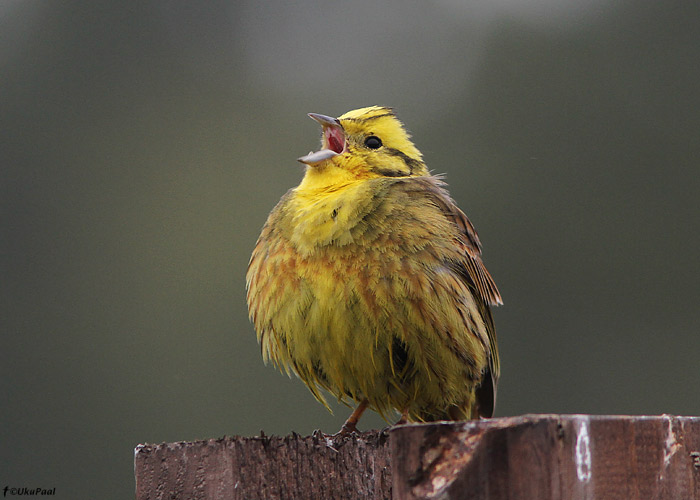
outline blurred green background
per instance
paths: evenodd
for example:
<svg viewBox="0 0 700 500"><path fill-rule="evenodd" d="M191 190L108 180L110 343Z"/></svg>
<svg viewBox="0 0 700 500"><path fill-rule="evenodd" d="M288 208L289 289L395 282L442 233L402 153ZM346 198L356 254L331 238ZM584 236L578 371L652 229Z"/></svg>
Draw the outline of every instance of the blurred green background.
<svg viewBox="0 0 700 500"><path fill-rule="evenodd" d="M316 112L337 116L350 109L374 104L395 106L433 171L446 174L452 194L476 226L484 243L485 261L501 289L506 305L495 312L503 368L497 412L500 416L534 412L700 414L699 266L700 222L699 2L507 0L374 3L366 0L334 5L322 2L59 2L7 0L0 3L0 153L2 285L0 487L56 487L57 498L129 498L133 496L133 448L139 443L244 435L337 430L349 411L339 406L332 417L301 384L263 365L245 306L244 276L249 255L268 212L286 190L299 182L304 169L295 159L318 146L319 129L304 113ZM362 428L384 426L375 415L362 420Z"/></svg>

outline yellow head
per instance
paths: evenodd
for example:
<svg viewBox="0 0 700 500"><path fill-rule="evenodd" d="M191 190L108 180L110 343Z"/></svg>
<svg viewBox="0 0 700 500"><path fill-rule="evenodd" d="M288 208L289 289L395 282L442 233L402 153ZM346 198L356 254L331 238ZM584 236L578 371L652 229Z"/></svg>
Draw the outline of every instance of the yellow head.
<svg viewBox="0 0 700 500"><path fill-rule="evenodd" d="M422 160L422 155L410 140L410 136L391 108L372 106L351 111L337 118L310 113L309 116L321 124L323 129L321 150L298 159L308 165L304 182L315 186L324 185L345 184L356 180L383 177L428 176L428 171Z"/></svg>

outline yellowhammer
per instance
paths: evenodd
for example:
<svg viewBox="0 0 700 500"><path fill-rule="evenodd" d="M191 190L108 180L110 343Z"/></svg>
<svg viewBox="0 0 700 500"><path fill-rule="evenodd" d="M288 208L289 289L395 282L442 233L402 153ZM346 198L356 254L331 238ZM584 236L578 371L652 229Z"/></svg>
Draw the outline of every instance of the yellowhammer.
<svg viewBox="0 0 700 500"><path fill-rule="evenodd" d="M247 274L247 303L265 361L271 359L276 366L298 374L319 401L328 407L320 389L325 389L344 403L358 405L343 427L344 432L352 431L367 406L386 418L393 408L402 414L401 421L454 420L493 416L499 368L496 335L489 306L503 303L498 290L481 259L481 244L473 226L450 197L440 177L431 175L403 126L390 108L374 106L348 112L337 119L312 113L308 115L323 126L322 149L298 159L307 165L303 181L283 197L269 216L253 252Z"/></svg>

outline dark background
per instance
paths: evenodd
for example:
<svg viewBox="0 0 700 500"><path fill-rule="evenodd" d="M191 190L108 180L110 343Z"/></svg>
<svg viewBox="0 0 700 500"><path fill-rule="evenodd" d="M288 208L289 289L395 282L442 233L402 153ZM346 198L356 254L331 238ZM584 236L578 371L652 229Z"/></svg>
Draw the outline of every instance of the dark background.
<svg viewBox="0 0 700 500"><path fill-rule="evenodd" d="M495 311L503 368L497 412L500 416L534 412L579 413L700 414L699 270L700 2L515 1L349 2L337 6L322 2L50 2L15 0L0 3L0 188L2 277L0 372L0 487L56 487L57 498L130 498L133 494L133 448L139 443L198 439L238 434L336 431L350 410L338 406L333 417L299 383L263 365L244 301L244 277L248 258L266 215L285 191L299 182L304 169L295 159L318 146L319 129L304 113L316 112L337 116L350 109L374 104L395 106L433 171L446 174L452 194L480 231L486 263L499 285L506 304ZM362 429L385 425L374 414L361 422Z"/></svg>

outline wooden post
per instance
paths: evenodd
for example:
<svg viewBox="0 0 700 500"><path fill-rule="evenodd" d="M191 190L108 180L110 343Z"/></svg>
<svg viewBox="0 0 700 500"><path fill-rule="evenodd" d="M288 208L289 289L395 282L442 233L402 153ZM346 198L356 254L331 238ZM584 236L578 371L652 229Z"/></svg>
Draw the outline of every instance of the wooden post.
<svg viewBox="0 0 700 500"><path fill-rule="evenodd" d="M651 499L670 500L700 499L700 418L663 416L655 417L565 415L528 415L521 417L505 418L474 422L439 424L398 428L391 432L394 485L394 498L407 499L431 498L513 500L518 499L561 500L608 499L643 500Z"/></svg>
<svg viewBox="0 0 700 500"><path fill-rule="evenodd" d="M172 498L311 499L351 498L529 500L574 500L597 499L653 500L700 499L700 417L645 416L527 415L468 422L447 422L398 426L386 432L375 431L342 438L327 437L319 433L309 436L230 438L197 442L138 446L135 453L136 500Z"/></svg>
<svg viewBox="0 0 700 500"><path fill-rule="evenodd" d="M306 437L295 434L284 437L227 437L202 441L138 446L135 452L136 500L157 499L322 499L347 498L380 499L391 498L391 470L387 432L373 431L358 435L334 438L318 432Z"/></svg>

